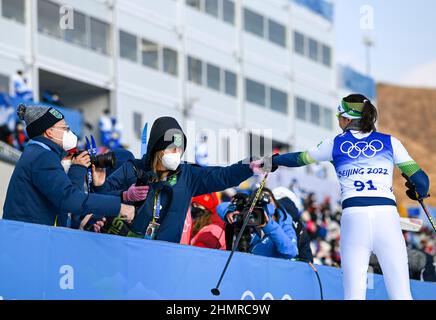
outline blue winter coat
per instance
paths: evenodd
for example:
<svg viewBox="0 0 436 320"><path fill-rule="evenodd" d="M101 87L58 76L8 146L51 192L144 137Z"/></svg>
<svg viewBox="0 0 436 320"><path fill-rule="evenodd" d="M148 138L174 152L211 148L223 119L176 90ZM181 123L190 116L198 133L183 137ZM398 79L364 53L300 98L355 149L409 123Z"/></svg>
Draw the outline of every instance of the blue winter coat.
<svg viewBox="0 0 436 320"><path fill-rule="evenodd" d="M70 212L74 215L85 215L92 212L96 217L109 216L118 216L120 209L121 201L120 197L85 193L74 186L61 165L61 159L66 155L62 148L47 138L39 136L32 139L41 144L28 144L16 165L10 181L3 210L4 212L3 218L13 220L54 226L56 217L64 212Z"/></svg>
<svg viewBox="0 0 436 320"><path fill-rule="evenodd" d="M262 229L265 235L262 239L256 232L254 235L250 244L250 248L249 252L256 255L279 258L290 259L295 258L298 254L298 247L297 236L293 224L292 217L282 209L278 209L279 215L279 221L277 222L270 218L267 224ZM229 211L230 202L221 203L217 208L217 214L226 222L225 216Z"/></svg>
<svg viewBox="0 0 436 320"><path fill-rule="evenodd" d="M71 181L73 185L77 187L79 190L84 192L84 188L87 175L87 168L80 165L76 165L72 164L67 174ZM81 221L81 216L71 216L71 219L68 218L69 213L62 213L58 218L57 225L63 227L69 227L75 229L79 229Z"/></svg>
<svg viewBox="0 0 436 320"><path fill-rule="evenodd" d="M185 220L192 197L213 192L221 191L230 187L236 186L253 175L252 171L247 164L240 162L227 167L201 167L197 165L185 163L181 164L176 172L168 177L168 183L163 188L161 184L155 184L151 186L149 193L145 202L138 210L131 227L132 231L144 236L148 226L152 219L156 191L161 188L160 199L162 207L159 220L157 221L160 225L156 239L166 241L179 243L182 235ZM103 186L94 189L97 193L115 194L121 190L127 190L130 186L136 182L136 175L134 170L133 163L129 161L116 171L108 178ZM138 160L136 162L138 167L144 170L144 161Z"/></svg>

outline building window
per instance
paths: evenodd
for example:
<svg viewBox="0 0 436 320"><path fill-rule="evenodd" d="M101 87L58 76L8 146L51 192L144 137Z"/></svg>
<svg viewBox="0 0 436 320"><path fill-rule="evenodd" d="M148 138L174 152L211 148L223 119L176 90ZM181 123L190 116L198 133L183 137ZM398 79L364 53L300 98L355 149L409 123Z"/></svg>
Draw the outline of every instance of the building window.
<svg viewBox="0 0 436 320"><path fill-rule="evenodd" d="M48 35L54 36L60 38L61 36L61 31L59 25L59 14L60 6L52 2L44 0L38 0L38 31Z"/></svg>
<svg viewBox="0 0 436 320"><path fill-rule="evenodd" d="M150 67L154 69L158 69L159 63L159 49L158 44L143 39L142 42L141 53L142 51L142 61L143 65Z"/></svg>
<svg viewBox="0 0 436 320"><path fill-rule="evenodd" d="M310 122L316 125L320 125L320 107L318 104L314 103L310 103Z"/></svg>
<svg viewBox="0 0 436 320"><path fill-rule="evenodd" d="M188 57L188 80L192 82L197 84L202 85L203 82L202 77L202 61L191 57Z"/></svg>
<svg viewBox="0 0 436 320"><path fill-rule="evenodd" d="M319 56L318 43L316 40L309 38L309 58L315 61L317 61L319 60Z"/></svg>
<svg viewBox="0 0 436 320"><path fill-rule="evenodd" d="M163 53L163 63L164 63L163 67L163 71L166 73L176 76L178 75L178 55L177 51L174 50L169 48L164 48Z"/></svg>
<svg viewBox="0 0 436 320"><path fill-rule="evenodd" d="M265 106L266 104L266 86L258 82L248 79L246 79L246 100L252 103L253 103L257 104L261 106Z"/></svg>
<svg viewBox="0 0 436 320"><path fill-rule="evenodd" d="M303 120L306 121L307 119L307 115L306 102L304 99L297 97L296 100L296 115L297 119Z"/></svg>
<svg viewBox="0 0 436 320"><path fill-rule="evenodd" d="M4 75L0 74L0 93L4 93L8 94L9 92L9 81L10 83L9 77L8 77Z"/></svg>
<svg viewBox="0 0 436 320"><path fill-rule="evenodd" d="M248 9L244 9L244 29L248 32L252 33L261 37L264 37L264 20L263 16L256 13L255 12Z"/></svg>
<svg viewBox="0 0 436 320"><path fill-rule="evenodd" d="M205 12L215 17L218 17L219 13L218 4L218 0L205 0Z"/></svg>
<svg viewBox="0 0 436 320"><path fill-rule="evenodd" d="M287 93L282 91L271 88L270 91L270 97L271 101L270 105L273 110L283 113L287 114L288 110L288 97Z"/></svg>
<svg viewBox="0 0 436 320"><path fill-rule="evenodd" d="M236 96L237 94L237 77L235 73L225 70L225 93L232 96Z"/></svg>
<svg viewBox="0 0 436 320"><path fill-rule="evenodd" d="M322 63L326 66L330 67L331 65L331 48L329 46L323 45L322 46Z"/></svg>
<svg viewBox="0 0 436 320"><path fill-rule="evenodd" d="M137 112L134 112L133 115L133 126L135 137L140 140L142 137L143 123L142 118L142 114Z"/></svg>
<svg viewBox="0 0 436 320"><path fill-rule="evenodd" d="M136 63L138 59L137 50L138 52L137 38L136 36L126 32L122 31L119 32L120 50L120 57L123 58L130 60Z"/></svg>
<svg viewBox="0 0 436 320"><path fill-rule="evenodd" d="M323 110L323 124L324 128L331 130L333 129L333 121L332 123L333 117L333 113L331 109L325 108Z"/></svg>
<svg viewBox="0 0 436 320"><path fill-rule="evenodd" d="M64 31L64 39L68 42L79 45L84 47L88 47L89 46L86 27L87 23L86 19L87 20L85 15L79 12L75 11L74 12L74 28L72 29L68 29Z"/></svg>
<svg viewBox="0 0 436 320"><path fill-rule="evenodd" d="M109 54L109 42L110 28L108 24L100 20L91 17L90 25L90 29L91 41L90 45L91 49L103 54Z"/></svg>
<svg viewBox="0 0 436 320"><path fill-rule="evenodd" d="M223 19L224 21L229 23L234 24L235 20L235 5L233 1L229 0L223 0Z"/></svg>
<svg viewBox="0 0 436 320"><path fill-rule="evenodd" d="M294 32L294 49L296 53L303 55L305 55L305 36L302 34L298 32Z"/></svg>
<svg viewBox="0 0 436 320"><path fill-rule="evenodd" d="M286 47L286 27L272 20L268 19L268 27L269 39L270 41L279 45L283 47Z"/></svg>
<svg viewBox="0 0 436 320"><path fill-rule="evenodd" d="M25 23L25 0L3 0L2 3L2 16L5 18L11 19L21 23Z"/></svg>
<svg viewBox="0 0 436 320"><path fill-rule="evenodd" d="M186 4L189 6L190 6L199 10L201 9L201 0L186 0Z"/></svg>
<svg viewBox="0 0 436 320"><path fill-rule="evenodd" d="M220 78L221 80L220 73L220 68L216 66L209 64L207 64L207 86L212 89L219 91L220 91Z"/></svg>

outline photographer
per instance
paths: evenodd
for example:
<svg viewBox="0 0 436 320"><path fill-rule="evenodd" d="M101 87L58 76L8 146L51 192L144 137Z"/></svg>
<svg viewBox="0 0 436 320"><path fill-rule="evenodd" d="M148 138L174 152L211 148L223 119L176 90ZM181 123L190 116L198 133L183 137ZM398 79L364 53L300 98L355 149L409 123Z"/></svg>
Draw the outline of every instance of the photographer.
<svg viewBox="0 0 436 320"><path fill-rule="evenodd" d="M61 161L65 156L67 151L77 147L77 138L71 131L64 119L63 115L57 110L49 107L29 106L20 105L18 109L18 117L25 122L27 126L26 130L30 140L16 165L8 187L4 208L4 219L14 220L54 226L59 215L68 212L79 216L91 213L97 217L110 216L120 216L128 221L132 220L134 216L134 207L121 204L121 197L91 194L86 194L73 184L61 165ZM89 162L89 157L85 157L84 162L86 166Z"/></svg>
<svg viewBox="0 0 436 320"><path fill-rule="evenodd" d="M244 164L240 162L227 167L206 167L180 162L186 146L186 137L177 121L170 117L161 117L154 122L151 130L146 154L141 160L129 161L106 179L104 170L94 170L95 177L94 182L94 191L101 193L109 193L127 189L133 184L139 186L148 184L150 188L146 200L135 204L138 208L133 224L127 227L131 232L127 235L179 243L182 235L185 219L193 196L202 195L207 193L220 191L239 184L253 175L248 163Z"/></svg>
<svg viewBox="0 0 436 320"><path fill-rule="evenodd" d="M279 187L272 190L274 198L285 211L290 214L293 220L293 225L297 235L298 243L298 259L309 262L313 263L313 256L310 245L310 238L306 229L306 227L301 219L300 210L299 212L298 206L301 201L292 191L284 187Z"/></svg>
<svg viewBox="0 0 436 320"><path fill-rule="evenodd" d="M240 247L237 251L243 251L258 255L288 259L293 259L298 255L297 236L293 224L292 218L278 203L274 198L268 189L264 189L256 206L261 211L252 211L257 215L264 214L264 223L256 226L252 226L248 225L248 230L243 238L249 238L240 242ZM223 203L217 207L217 212L223 220L235 226L234 237L239 232L243 219L243 213L247 211L251 204L247 197L245 197L241 194L236 194L231 202ZM253 219L259 220L259 217Z"/></svg>

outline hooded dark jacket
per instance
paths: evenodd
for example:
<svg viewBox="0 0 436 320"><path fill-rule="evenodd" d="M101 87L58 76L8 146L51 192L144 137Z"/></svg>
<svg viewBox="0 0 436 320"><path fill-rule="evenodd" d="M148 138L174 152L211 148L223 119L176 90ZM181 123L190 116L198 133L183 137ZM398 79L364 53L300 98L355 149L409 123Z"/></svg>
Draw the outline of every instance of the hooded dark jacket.
<svg viewBox="0 0 436 320"><path fill-rule="evenodd" d="M195 164L183 163L174 171L169 173L166 183L159 182L151 185L149 193L145 202L137 211L136 215L131 227L134 232L144 236L147 227L152 219L154 204L156 196L156 191L160 190L160 199L162 207L159 220L160 226L157 235L157 239L176 243L180 242L186 216L192 197L208 193L220 191L238 185L253 175L248 163L243 165L242 161L227 167L201 167ZM95 192L111 194L120 190L127 190L137 179L134 166L141 170L149 171L151 167L150 163L155 150L156 144L161 142L166 133L170 131L182 133L185 147L186 145L186 137L175 119L167 117L157 119L151 130L146 154L141 160L129 161L111 175L101 187L94 187Z"/></svg>

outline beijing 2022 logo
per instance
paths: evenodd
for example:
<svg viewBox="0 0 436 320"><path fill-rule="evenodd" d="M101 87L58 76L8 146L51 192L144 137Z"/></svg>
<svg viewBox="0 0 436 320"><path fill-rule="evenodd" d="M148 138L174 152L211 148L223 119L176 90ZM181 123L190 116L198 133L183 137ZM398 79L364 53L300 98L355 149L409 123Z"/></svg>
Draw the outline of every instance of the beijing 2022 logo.
<svg viewBox="0 0 436 320"><path fill-rule="evenodd" d="M377 153L381 151L384 147L383 143L379 140L372 140L371 142L361 141L355 143L355 144L349 141L346 141L341 144L340 149L342 153L347 154L350 158L355 159L359 158L362 155L368 158L373 158Z"/></svg>

